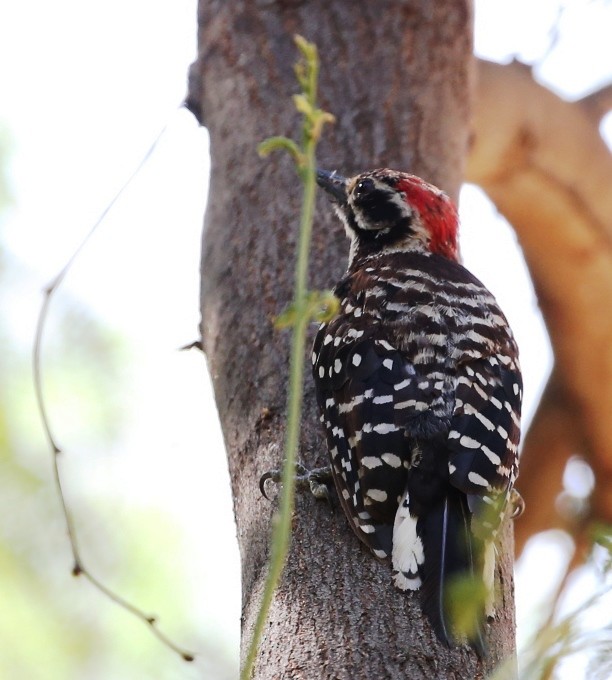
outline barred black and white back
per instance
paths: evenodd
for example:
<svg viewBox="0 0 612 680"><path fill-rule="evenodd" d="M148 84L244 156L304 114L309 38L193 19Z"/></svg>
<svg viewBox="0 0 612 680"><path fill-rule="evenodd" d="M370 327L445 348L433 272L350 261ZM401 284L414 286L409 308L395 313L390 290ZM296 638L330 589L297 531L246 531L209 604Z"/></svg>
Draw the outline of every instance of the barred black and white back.
<svg viewBox="0 0 612 680"><path fill-rule="evenodd" d="M444 194L415 177L383 169L347 180L321 172L319 182L335 196L338 211L352 239L349 269L334 291L340 302L340 314L320 327L312 350L313 373L335 481L341 504L357 536L381 559L391 558L396 586L406 591L422 587L422 604L440 638L449 644L456 638L446 613L445 588L454 575L478 573L492 593L493 542L517 474L520 410L522 389L516 344L501 309L487 289L456 260L456 212ZM480 650L485 648L481 623L471 643Z"/></svg>

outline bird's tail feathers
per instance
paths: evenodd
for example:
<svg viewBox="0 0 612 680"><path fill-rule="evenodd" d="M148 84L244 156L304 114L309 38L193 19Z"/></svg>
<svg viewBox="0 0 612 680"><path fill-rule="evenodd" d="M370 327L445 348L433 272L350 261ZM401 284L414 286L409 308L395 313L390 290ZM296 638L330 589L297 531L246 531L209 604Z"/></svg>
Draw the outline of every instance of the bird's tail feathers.
<svg viewBox="0 0 612 680"><path fill-rule="evenodd" d="M417 531L422 540L424 556L422 571L423 586L421 595L423 609L440 640L450 646L466 638L481 657L487 654L485 638L485 603L488 597L487 586L483 580L484 554L483 542L475 538L470 530L470 515L464 495L451 489L449 494L423 517L418 520Z"/></svg>

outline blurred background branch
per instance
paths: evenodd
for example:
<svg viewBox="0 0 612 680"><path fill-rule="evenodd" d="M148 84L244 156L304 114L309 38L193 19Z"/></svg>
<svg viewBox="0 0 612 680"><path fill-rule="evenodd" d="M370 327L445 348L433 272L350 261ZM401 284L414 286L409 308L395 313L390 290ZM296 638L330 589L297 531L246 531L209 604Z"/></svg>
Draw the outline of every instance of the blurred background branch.
<svg viewBox="0 0 612 680"><path fill-rule="evenodd" d="M535 82L530 68L517 62L502 65L480 60L474 118L475 135L467 165L467 179L480 185L517 232L553 346L556 368L524 442L519 487L529 508L524 521L516 523L515 532L519 550L532 533L558 527L570 530L579 539L589 517L612 525L612 430L609 419L612 412L612 315L609 310L612 297L612 165L612 156L599 131L599 119L590 115L584 99L571 103ZM570 456L584 457L596 475L589 506L574 517L560 513L556 500L562 489L562 475Z"/></svg>

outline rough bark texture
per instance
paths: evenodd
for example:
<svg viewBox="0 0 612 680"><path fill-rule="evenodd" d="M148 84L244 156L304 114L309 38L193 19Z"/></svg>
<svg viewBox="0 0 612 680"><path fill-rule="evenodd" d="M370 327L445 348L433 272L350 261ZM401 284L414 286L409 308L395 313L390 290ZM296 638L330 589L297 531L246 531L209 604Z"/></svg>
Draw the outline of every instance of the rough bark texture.
<svg viewBox="0 0 612 680"><path fill-rule="evenodd" d="M299 122L288 97L297 90L292 68L297 56L291 36L298 32L318 44L322 64L320 103L337 116L337 124L326 135L319 154L321 166L348 174L383 165L415 172L457 196L467 149L471 60L471 4L466 0L438 2L355 3L351 0L296 2L201 1L199 13L199 58L191 72L188 104L210 131L212 162L210 197L203 243L202 332L227 447L242 563L243 597L243 654L249 640L265 576L273 505L258 494L259 476L282 462L288 362L288 336L273 331L271 321L290 301L301 187L289 159L281 155L262 162L256 155L256 145L271 134L297 135ZM392 588L390 568L375 561L358 543L341 513L304 496L297 499L292 546L283 580L274 601L255 670L256 678L479 678L515 648L509 527L501 544L501 603L491 629L491 655L484 664L467 647L450 651L440 646L421 615L417 600ZM326 201L319 199L311 259L311 288L329 288L345 270L348 244ZM312 381L306 378L300 459L309 466L325 464L328 456L317 416Z"/></svg>
<svg viewBox="0 0 612 680"><path fill-rule="evenodd" d="M475 136L467 166L467 179L479 184L516 229L531 274L555 352L556 370L525 441L518 485L526 501L527 511L516 527L519 548L533 532L556 527L569 529L579 539L586 519L560 515L555 505L565 465L570 455L582 455L595 471L596 485L591 501L591 519L612 523L612 347L612 191L612 157L598 130L598 116L610 106L610 88L604 88L579 102L569 103L536 83L529 68L516 62L506 66L484 61L479 62L474 121Z"/></svg>

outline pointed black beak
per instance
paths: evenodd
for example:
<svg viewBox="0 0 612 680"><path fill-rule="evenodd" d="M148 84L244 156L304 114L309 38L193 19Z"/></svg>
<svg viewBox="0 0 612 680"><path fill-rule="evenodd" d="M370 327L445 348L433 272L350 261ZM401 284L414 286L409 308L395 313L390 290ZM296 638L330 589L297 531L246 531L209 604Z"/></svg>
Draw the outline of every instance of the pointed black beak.
<svg viewBox="0 0 612 680"><path fill-rule="evenodd" d="M333 201L340 204L345 204L347 200L346 191L346 184L347 180L343 177L339 175L334 171L330 173L331 172L319 169L317 171L317 182L319 186L329 193Z"/></svg>

